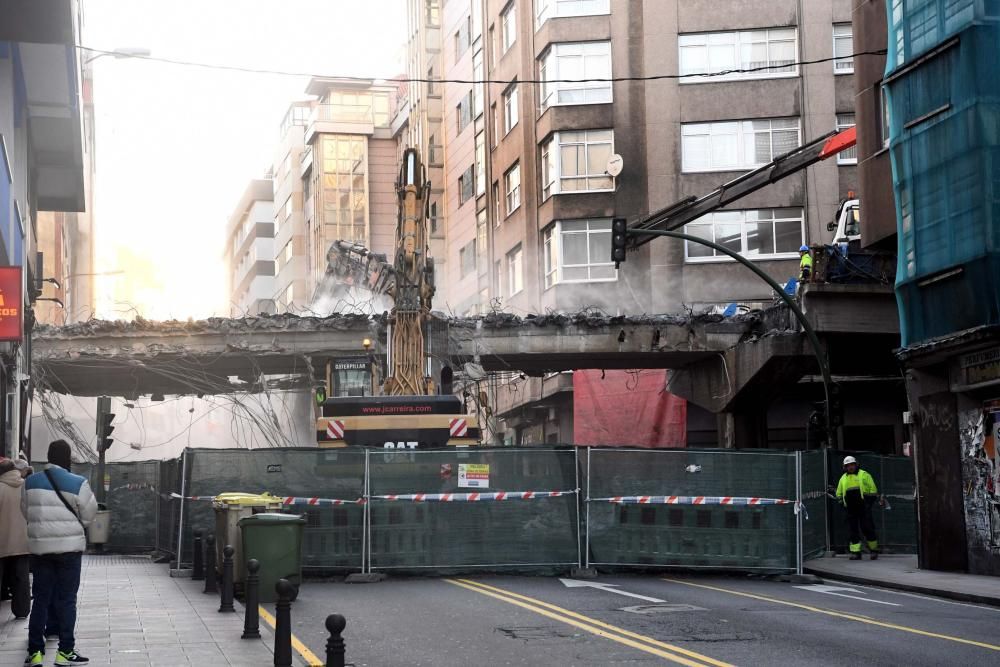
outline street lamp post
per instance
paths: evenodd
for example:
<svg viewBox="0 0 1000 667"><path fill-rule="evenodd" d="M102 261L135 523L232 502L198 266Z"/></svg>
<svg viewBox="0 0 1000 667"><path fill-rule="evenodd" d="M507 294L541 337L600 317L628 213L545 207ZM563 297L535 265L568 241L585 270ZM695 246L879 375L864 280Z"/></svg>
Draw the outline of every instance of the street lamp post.
<svg viewBox="0 0 1000 667"><path fill-rule="evenodd" d="M837 427L831 423L834 411L830 398L836 394L837 390L833 382L828 359L811 324L795 301L774 279L743 256L717 243L677 231L643 229L640 234L673 238L706 246L739 262L767 283L779 296L793 313L806 335L820 369L824 390L827 438L827 444L839 449Z"/></svg>

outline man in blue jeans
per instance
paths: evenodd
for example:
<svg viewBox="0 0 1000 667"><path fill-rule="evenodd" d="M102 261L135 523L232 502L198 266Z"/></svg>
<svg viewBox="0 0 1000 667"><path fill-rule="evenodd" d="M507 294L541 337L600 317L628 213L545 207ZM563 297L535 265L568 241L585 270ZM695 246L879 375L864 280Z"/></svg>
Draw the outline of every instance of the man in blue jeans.
<svg viewBox="0 0 1000 667"><path fill-rule="evenodd" d="M71 453L68 443L58 439L49 445L47 470L30 475L26 480L24 498L28 527L28 538L33 578L33 603L29 623L28 655L24 664L34 666L43 664L45 644L44 631L49 620L50 606L56 614L55 623L59 632L59 643L55 663L57 667L86 664L89 660L76 652L74 636L77 594L80 582L82 558L86 545L85 527L95 519L97 503L85 477L70 473Z"/></svg>

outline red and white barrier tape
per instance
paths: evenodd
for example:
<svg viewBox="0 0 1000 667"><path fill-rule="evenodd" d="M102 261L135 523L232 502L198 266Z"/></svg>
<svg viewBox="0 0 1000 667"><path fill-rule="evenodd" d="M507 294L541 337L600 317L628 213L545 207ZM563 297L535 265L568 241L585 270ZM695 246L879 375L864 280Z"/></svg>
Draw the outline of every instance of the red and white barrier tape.
<svg viewBox="0 0 1000 667"><path fill-rule="evenodd" d="M638 504L665 505L749 506L788 505L793 505L793 511L797 514L802 513L805 519L808 519L808 514L803 503L794 500L777 498L740 497L702 496L617 496L613 497L593 498L588 499L589 502L606 502L625 505Z"/></svg>
<svg viewBox="0 0 1000 667"><path fill-rule="evenodd" d="M657 504L680 505L713 505L746 506L779 505L794 504L794 500L775 498L700 496L614 496L616 497L591 498L590 501L601 502L609 502L617 504Z"/></svg>
<svg viewBox="0 0 1000 667"><path fill-rule="evenodd" d="M523 500L550 498L576 494L577 490L567 490L565 491L532 491L510 492L505 491L485 492L453 493L424 493L375 495L373 499L392 501L432 502L469 502L490 501Z"/></svg>
<svg viewBox="0 0 1000 667"><path fill-rule="evenodd" d="M274 496L268 500L265 504L272 503L279 503L284 506L297 505L306 505L315 506L330 505L337 506L341 505L362 504L365 502L364 498L360 498L352 500L344 499L336 499L313 497L288 497ZM181 499L193 501L211 501L215 500L216 496L182 496L176 493L172 493L168 495L172 499Z"/></svg>

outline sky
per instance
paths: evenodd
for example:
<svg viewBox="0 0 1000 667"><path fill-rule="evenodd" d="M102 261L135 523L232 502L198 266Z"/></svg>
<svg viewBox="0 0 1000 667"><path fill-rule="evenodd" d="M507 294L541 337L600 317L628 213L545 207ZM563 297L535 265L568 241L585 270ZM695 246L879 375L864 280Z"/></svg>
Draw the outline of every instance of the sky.
<svg viewBox="0 0 1000 667"><path fill-rule="evenodd" d="M97 278L97 317L109 318L185 319L229 314L223 258L226 223L248 181L262 176L271 165L281 119L291 101L310 98L304 92L308 78L205 69L137 59L103 57L93 61L96 126L96 218L97 272L125 272ZM406 20L404 0L84 0L83 45L106 50L134 47L149 49L153 57L250 68L307 72L332 76L367 76L387 79L404 71L403 55Z"/></svg>

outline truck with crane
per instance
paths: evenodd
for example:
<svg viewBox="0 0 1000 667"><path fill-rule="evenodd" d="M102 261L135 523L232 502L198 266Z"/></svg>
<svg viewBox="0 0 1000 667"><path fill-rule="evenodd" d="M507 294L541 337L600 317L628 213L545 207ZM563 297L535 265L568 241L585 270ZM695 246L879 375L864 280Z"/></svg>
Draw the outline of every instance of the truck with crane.
<svg viewBox="0 0 1000 667"><path fill-rule="evenodd" d="M373 252L359 244L342 241L333 242L327 254L327 268L317 292L335 300L356 289L393 300L388 319L384 381L379 382L381 362L371 352L371 341L364 342L371 370L371 396L336 396L333 379L335 359L327 363L325 385L316 393L321 412L316 422L316 436L319 447L359 447L391 449L410 449L478 445L481 439L476 416L465 411L462 399L452 394L451 370L446 364L440 371L441 382L434 382L432 357L428 349L430 314L435 291L433 259L429 255L428 202L430 187L417 149L409 148L404 152L396 186L398 209L393 258Z"/></svg>

